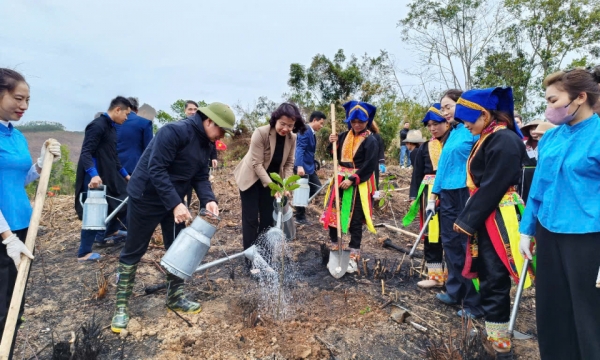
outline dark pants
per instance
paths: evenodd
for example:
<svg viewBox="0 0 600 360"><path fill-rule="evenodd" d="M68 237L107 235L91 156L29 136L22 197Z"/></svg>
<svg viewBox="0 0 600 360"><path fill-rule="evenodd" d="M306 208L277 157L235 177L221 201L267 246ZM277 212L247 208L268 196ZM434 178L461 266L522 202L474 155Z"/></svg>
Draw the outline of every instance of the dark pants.
<svg viewBox="0 0 600 360"><path fill-rule="evenodd" d="M538 223L536 232L537 248L536 287L536 315L539 346L541 358L545 360L574 359L600 359L600 289L595 287L596 280L600 266L600 233L578 234L559 234L548 231Z"/></svg>
<svg viewBox="0 0 600 360"><path fill-rule="evenodd" d="M477 270L480 283L480 303L484 313L485 321L497 323L508 323L510 316L510 296L511 282L510 275L497 253L486 229L482 228L477 232L478 236L478 265Z"/></svg>
<svg viewBox="0 0 600 360"><path fill-rule="evenodd" d="M308 177L309 185L310 189L309 194L309 196L313 196L319 189L321 187L321 183L316 173L311 174L307 175L309 176L305 176L305 178ZM296 219L300 220L305 219L305 215L306 209L305 207L297 207L295 208L296 212Z"/></svg>
<svg viewBox="0 0 600 360"><path fill-rule="evenodd" d="M472 281L463 277L462 272L465 263L466 253L467 236L454 231L453 226L459 214L462 212L469 197L469 193L467 188L463 188L452 190L442 190L440 194L440 206L439 210L440 228L440 234L445 255L446 264L448 271L448 278L446 284L447 293L460 304L460 303L474 315L478 316L483 314L480 305L479 295L476 290Z"/></svg>
<svg viewBox="0 0 600 360"><path fill-rule="evenodd" d="M17 276L17 269L12 259L8 256L5 245L0 243L0 342L1 342L7 316ZM24 312L25 297L25 293L24 291L19 312L14 335L12 342L9 358L11 360L17 334L17 330L22 323L21 318ZM27 228L13 232L21 241L25 242L27 234Z"/></svg>
<svg viewBox="0 0 600 360"><path fill-rule="evenodd" d="M360 249L361 242L362 238L363 229L363 225L365 221L365 216L362 207L361 199L358 193L358 189L355 185L354 190L355 197L354 198L354 206L350 221L349 228L349 232L351 237L349 247L355 249ZM338 242L337 232L337 228L330 227L329 230L330 238L332 242ZM341 206L342 198L340 198L340 208ZM341 195L344 192L340 192Z"/></svg>
<svg viewBox="0 0 600 360"><path fill-rule="evenodd" d="M138 263L146 252L152 236L158 224L161 224L164 246L168 250L178 233L185 228L185 223L175 224L174 217L172 210L166 210L161 200L157 197L135 199L130 197L128 204L128 226L127 239L125 245L120 254L120 262L129 265L134 265Z"/></svg>
<svg viewBox="0 0 600 360"><path fill-rule="evenodd" d="M244 249L248 249L250 246L254 245L259 235L273 224L274 199L270 194L270 188L263 186L260 180L257 180L251 187L244 191L240 191L242 210L242 222L243 244Z"/></svg>

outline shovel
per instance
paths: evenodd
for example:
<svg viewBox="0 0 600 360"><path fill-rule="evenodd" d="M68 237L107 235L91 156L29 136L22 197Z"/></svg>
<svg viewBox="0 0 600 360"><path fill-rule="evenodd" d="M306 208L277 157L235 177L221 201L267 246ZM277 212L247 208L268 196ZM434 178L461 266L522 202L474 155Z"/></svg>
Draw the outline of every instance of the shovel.
<svg viewBox="0 0 600 360"><path fill-rule="evenodd" d="M522 294L529 264L530 260L529 259L525 259L515 297L515 301L513 307L509 323L509 332L513 335L514 339L521 340L525 340L533 338L533 336L529 334L522 333L518 331L514 330L518 309Z"/></svg>
<svg viewBox="0 0 600 360"><path fill-rule="evenodd" d="M327 266L332 276L337 279L341 278L346 272L348 268L350 257L350 250L343 250L340 215L339 190L338 170L337 147L337 141L333 143L333 153L334 183L336 210L336 215L337 236L339 248L338 251L330 251L329 261ZM335 105L331 104L332 135L336 133L335 126Z"/></svg>
<svg viewBox="0 0 600 360"><path fill-rule="evenodd" d="M426 221L425 221L421 230L409 254L409 258L412 258L418 245L420 241L423 237L428 225L430 221L434 215L434 213L430 213L427 217Z"/></svg>

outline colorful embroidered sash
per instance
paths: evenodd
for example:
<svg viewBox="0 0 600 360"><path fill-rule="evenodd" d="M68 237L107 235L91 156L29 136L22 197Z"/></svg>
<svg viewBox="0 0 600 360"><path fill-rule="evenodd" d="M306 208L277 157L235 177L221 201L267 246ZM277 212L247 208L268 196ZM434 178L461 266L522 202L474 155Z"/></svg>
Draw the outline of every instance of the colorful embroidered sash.
<svg viewBox="0 0 600 360"><path fill-rule="evenodd" d="M439 140L435 139L431 139L429 142L428 147L430 158L432 165L434 171L437 171L439 161L441 154L442 148L442 144Z"/></svg>
<svg viewBox="0 0 600 360"><path fill-rule="evenodd" d="M414 220L417 214L420 213L420 228L421 230L425 219L424 218L423 210L421 204L422 201L421 196L427 187L426 198L427 200L432 192L433 185L435 180L435 175L425 175L425 176L419 188L417 196L406 215L402 221L403 226L406 227L410 225ZM428 227L429 243L439 243L439 218L437 214L430 220Z"/></svg>
<svg viewBox="0 0 600 360"><path fill-rule="evenodd" d="M362 143L362 142L372 133L368 130L357 135L354 135L354 131L350 130L347 135L342 146L341 159L339 161L354 164L353 160L356 153L358 149Z"/></svg>

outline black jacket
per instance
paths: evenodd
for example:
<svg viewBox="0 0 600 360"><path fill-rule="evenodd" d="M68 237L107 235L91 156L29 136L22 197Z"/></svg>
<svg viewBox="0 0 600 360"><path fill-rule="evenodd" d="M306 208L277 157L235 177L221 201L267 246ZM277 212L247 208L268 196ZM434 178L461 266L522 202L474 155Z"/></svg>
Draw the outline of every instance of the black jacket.
<svg viewBox="0 0 600 360"><path fill-rule="evenodd" d="M401 141L405 140L409 131L409 129L403 129L400 131L400 135L401 145L405 145L401 143L403 142Z"/></svg>
<svg viewBox="0 0 600 360"><path fill-rule="evenodd" d="M471 196L464 209L457 219L456 224L469 233L473 234L484 227L485 221L499 205L503 197L510 187L518 184L521 176L522 163L526 155L524 143L512 130L504 129L490 134L481 147L475 154L471 153L468 171L472 174L474 183L478 187L478 191Z"/></svg>
<svg viewBox="0 0 600 360"><path fill-rule="evenodd" d="M190 189L194 188L200 200L201 207L205 206L208 202L216 200L209 181L209 163L212 143L206 136L200 114L194 116L177 122L170 123L161 128L150 143L144 152L131 178L127 189L129 194L132 198L139 199L143 198L150 201L162 202L166 210L171 210L183 202L183 198Z"/></svg>
<svg viewBox="0 0 600 360"><path fill-rule="evenodd" d="M84 138L80 155L77 167L75 189L75 210L81 220L83 213L83 209L79 202L80 193L88 190L84 182L87 170L95 166L103 183L107 188L107 195L124 200L126 196L126 192L127 183L119 171L123 168L117 154L117 136L115 127L113 121L104 114L95 119L86 126ZM108 198L109 213L120 204L118 201ZM119 215L123 215L127 211L125 206Z"/></svg>
<svg viewBox="0 0 600 360"><path fill-rule="evenodd" d="M368 181L378 167L377 157L378 155L378 146L376 138L370 134L358 148L353 159L353 163L341 162L342 154L341 154L344 141L350 130L342 133L338 134L337 153L339 164L344 167L357 169L356 174L349 177L355 184L357 176L360 183ZM331 152L333 150L332 143L328 144L328 151Z"/></svg>
<svg viewBox="0 0 600 360"><path fill-rule="evenodd" d="M372 136L377 140L378 148L378 152L377 159L379 164L385 164L385 146L382 137L378 134L373 132Z"/></svg>

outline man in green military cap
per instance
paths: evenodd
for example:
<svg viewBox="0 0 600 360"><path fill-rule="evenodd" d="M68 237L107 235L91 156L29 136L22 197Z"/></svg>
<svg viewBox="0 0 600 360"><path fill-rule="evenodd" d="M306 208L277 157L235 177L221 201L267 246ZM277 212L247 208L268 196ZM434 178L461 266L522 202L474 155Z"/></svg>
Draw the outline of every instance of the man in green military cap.
<svg viewBox="0 0 600 360"><path fill-rule="evenodd" d="M128 230L126 243L121 252L117 272L118 279L116 308L111 327L113 332L119 333L126 328L129 321L128 300L132 292L138 264L148 247L152 235L157 225L161 225L165 248L169 249L175 237L185 226L185 221L192 218L182 199L192 187L200 199L200 206L218 216L219 208L209 180L209 163L211 148L215 141L222 138L226 132L232 132L235 122L235 117L230 107L221 103L212 103L205 107L200 107L194 115L186 119L168 124L161 128L144 152L131 176L127 190L129 196L128 211ZM186 299L183 290L183 280L171 274L167 274L167 307L174 311L189 313L197 313L201 311L200 304Z"/></svg>

